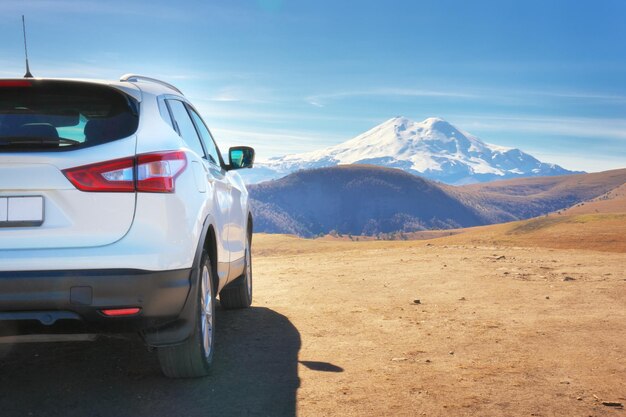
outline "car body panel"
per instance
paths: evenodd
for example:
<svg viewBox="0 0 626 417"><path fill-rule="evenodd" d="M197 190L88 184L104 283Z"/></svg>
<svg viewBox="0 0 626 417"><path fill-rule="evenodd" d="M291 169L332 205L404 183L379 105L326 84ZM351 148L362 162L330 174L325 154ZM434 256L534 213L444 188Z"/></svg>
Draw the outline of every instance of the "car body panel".
<svg viewBox="0 0 626 417"><path fill-rule="evenodd" d="M135 135L131 137L94 147L68 152L60 152L20 154L16 153L4 154L0 153L0 197L9 196L43 196L44 202L45 222L39 227L22 228L14 227L0 228L0 249L32 249L86 247L100 246L112 243L122 238L131 227L135 213L135 201L136 197L134 193L88 193L77 190L63 174L61 170L102 161L103 152L107 155L107 159L118 159L134 154L136 139ZM0 261L0 270L4 269Z"/></svg>

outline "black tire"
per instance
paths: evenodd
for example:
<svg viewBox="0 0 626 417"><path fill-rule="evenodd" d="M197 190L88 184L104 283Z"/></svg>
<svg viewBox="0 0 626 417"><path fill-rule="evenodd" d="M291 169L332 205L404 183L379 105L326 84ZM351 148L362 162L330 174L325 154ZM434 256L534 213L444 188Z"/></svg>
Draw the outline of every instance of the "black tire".
<svg viewBox="0 0 626 417"><path fill-rule="evenodd" d="M214 352L215 308L216 298L213 283L213 274L208 254L205 250L202 255L197 282L198 287L196 303L196 321L193 334L184 342L177 345L158 348L158 356L162 371L167 376L173 378L191 378L205 376L209 374ZM205 302L207 296L210 301L210 307ZM207 318L209 311L211 316Z"/></svg>
<svg viewBox="0 0 626 417"><path fill-rule="evenodd" d="M245 258L244 273L231 283L226 286L220 293L220 305L225 309L237 309L248 308L252 302L252 268L251 245L251 236L249 232L244 253Z"/></svg>

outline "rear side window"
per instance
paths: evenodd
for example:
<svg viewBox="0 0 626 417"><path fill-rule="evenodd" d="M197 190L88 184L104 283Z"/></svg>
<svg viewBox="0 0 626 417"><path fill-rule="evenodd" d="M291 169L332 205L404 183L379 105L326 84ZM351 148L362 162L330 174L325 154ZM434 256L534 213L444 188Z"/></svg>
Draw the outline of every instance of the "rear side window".
<svg viewBox="0 0 626 417"><path fill-rule="evenodd" d="M207 151L208 159L216 165L220 167L220 160L219 151L208 129L200 117L193 109L189 108L189 112L190 112L199 133Z"/></svg>
<svg viewBox="0 0 626 417"><path fill-rule="evenodd" d="M205 156L204 150L201 143L193 123L192 122L185 106L181 101L175 100L166 100L169 106L174 120L180 135L189 148L195 152L201 157Z"/></svg>
<svg viewBox="0 0 626 417"><path fill-rule="evenodd" d="M138 128L138 103L131 97L109 86L76 82L44 80L0 80L0 152L13 151L42 151L67 150L92 146L110 142L133 135Z"/></svg>

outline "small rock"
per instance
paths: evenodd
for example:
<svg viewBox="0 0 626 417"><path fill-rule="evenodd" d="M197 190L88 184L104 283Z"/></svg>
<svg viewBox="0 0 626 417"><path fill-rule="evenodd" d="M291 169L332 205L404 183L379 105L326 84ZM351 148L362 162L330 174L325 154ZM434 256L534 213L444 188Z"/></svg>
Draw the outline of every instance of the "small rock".
<svg viewBox="0 0 626 417"><path fill-rule="evenodd" d="M550 299L550 297L548 296L546 296L545 299Z"/></svg>
<svg viewBox="0 0 626 417"><path fill-rule="evenodd" d="M501 255L495 258L497 260L502 260L507 258L503 255Z"/></svg>
<svg viewBox="0 0 626 417"><path fill-rule="evenodd" d="M509 273L511 272L506 271L502 274L507 275L511 274Z"/></svg>
<svg viewBox="0 0 626 417"><path fill-rule="evenodd" d="M404 357L398 357L396 358L392 358L391 360L395 362L405 361L408 359Z"/></svg>
<svg viewBox="0 0 626 417"><path fill-rule="evenodd" d="M610 407L623 408L623 404L619 402L607 401L602 401L602 405Z"/></svg>
<svg viewBox="0 0 626 417"><path fill-rule="evenodd" d="M450 355L454 355L454 351L450 351L449 353Z"/></svg>
<svg viewBox="0 0 626 417"><path fill-rule="evenodd" d="M578 398L577 396L577 400L579 401L582 401L583 398L579 396Z"/></svg>
<svg viewBox="0 0 626 417"><path fill-rule="evenodd" d="M466 301L466 298L465 297L461 297L460 299L459 297L459 301Z"/></svg>
<svg viewBox="0 0 626 417"><path fill-rule="evenodd" d="M431 360L430 359L426 359L425 362L427 363L431 363Z"/></svg>
<svg viewBox="0 0 626 417"><path fill-rule="evenodd" d="M574 278L570 276L567 276L563 278L563 281L575 281L575 278Z"/></svg>
<svg viewBox="0 0 626 417"><path fill-rule="evenodd" d="M413 302L413 304L421 304L421 300L419 299L414 299Z"/></svg>

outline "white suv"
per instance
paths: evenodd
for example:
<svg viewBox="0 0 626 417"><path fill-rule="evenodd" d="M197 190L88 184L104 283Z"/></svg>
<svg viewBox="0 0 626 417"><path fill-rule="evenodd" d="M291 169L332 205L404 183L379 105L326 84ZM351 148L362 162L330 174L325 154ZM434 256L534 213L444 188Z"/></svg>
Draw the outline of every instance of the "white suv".
<svg viewBox="0 0 626 417"><path fill-rule="evenodd" d="M139 331L147 344L157 348L163 373L176 378L207 375L213 356L216 294L223 308L246 308L252 303L251 235L252 223L247 190L236 170L253 166L254 150L248 147L230 148L228 164L224 162L210 132L193 106L178 89L162 81L135 75L125 75L117 82L86 80L29 79L0 79L0 336L12 335L16 340L65 340L106 332Z"/></svg>

